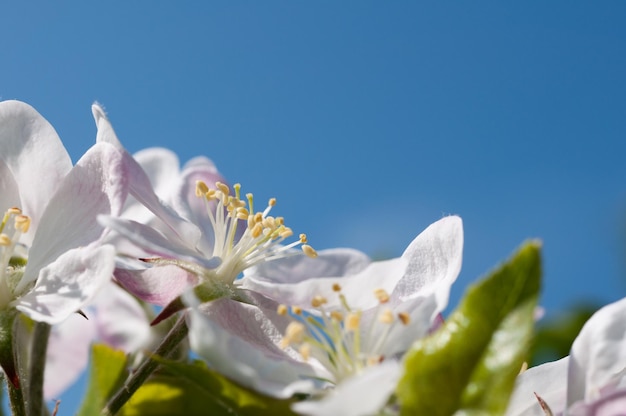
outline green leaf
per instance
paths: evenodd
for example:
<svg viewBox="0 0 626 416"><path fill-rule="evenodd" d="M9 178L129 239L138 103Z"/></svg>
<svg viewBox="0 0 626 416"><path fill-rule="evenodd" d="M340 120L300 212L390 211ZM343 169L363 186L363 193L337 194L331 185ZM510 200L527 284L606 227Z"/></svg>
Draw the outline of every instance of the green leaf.
<svg viewBox="0 0 626 416"><path fill-rule="evenodd" d="M97 344L92 346L91 365L91 371L86 394L78 414L80 416L91 416L100 414L101 410L105 405L108 400L118 389L122 387L128 375L126 354L122 351L115 350L103 344Z"/></svg>
<svg viewBox="0 0 626 416"><path fill-rule="evenodd" d="M502 414L505 410L517 375L528 353L534 321L534 310L539 293L541 276L540 243L530 242L525 245L507 262L484 279L470 287L460 304L441 328L429 337L419 340L405 356L405 373L398 385L396 394L401 406L401 414L438 415L466 414L477 415Z"/></svg>
<svg viewBox="0 0 626 416"><path fill-rule="evenodd" d="M152 357L162 365L161 373L147 381L131 398L121 410L118 416L138 416L142 415L163 416L176 414L245 415L271 414L276 415L292 415L290 408L291 400L280 400L264 396L239 386L217 373L209 369L203 362L185 363L169 360L158 357Z"/></svg>

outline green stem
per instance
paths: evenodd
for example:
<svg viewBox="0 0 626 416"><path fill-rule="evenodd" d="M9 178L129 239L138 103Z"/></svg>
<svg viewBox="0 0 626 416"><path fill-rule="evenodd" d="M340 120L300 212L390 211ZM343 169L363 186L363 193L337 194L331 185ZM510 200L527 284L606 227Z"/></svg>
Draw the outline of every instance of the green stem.
<svg viewBox="0 0 626 416"><path fill-rule="evenodd" d="M45 364L48 340L50 334L51 326L45 323L39 322L35 324L31 344L31 349L29 370L28 391L29 400L27 402L28 414L31 416L42 416L44 407L43 391Z"/></svg>
<svg viewBox="0 0 626 416"><path fill-rule="evenodd" d="M26 411L24 405L24 398L21 389L14 386L11 381L5 378L7 384L11 413L14 416L26 416Z"/></svg>
<svg viewBox="0 0 626 416"><path fill-rule="evenodd" d="M116 414L135 392L157 368L159 364L149 356L148 356L132 374L124 385L109 401L102 411L102 415L110 416ZM188 333L188 329L185 320L185 314L183 314L169 332L154 352L153 354L164 358L168 358L186 337Z"/></svg>

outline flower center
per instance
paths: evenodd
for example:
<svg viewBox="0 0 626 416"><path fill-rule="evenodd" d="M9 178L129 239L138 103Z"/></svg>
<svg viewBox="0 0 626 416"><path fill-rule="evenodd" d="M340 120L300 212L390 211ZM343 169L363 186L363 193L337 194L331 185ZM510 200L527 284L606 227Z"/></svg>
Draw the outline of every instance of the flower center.
<svg viewBox="0 0 626 416"><path fill-rule="evenodd" d="M19 208L14 207L7 210L4 215L0 224L0 309L5 309L14 297L13 290L21 277L26 261L26 252L19 252L22 247L18 243L20 236L28 231L31 221L29 217L23 214Z"/></svg>
<svg viewBox="0 0 626 416"><path fill-rule="evenodd" d="M381 363L385 358L384 353L389 334L396 324L408 325L410 318L404 311L396 315L385 305L389 300L389 296L384 289L376 289L373 294L378 300L378 305L373 312L374 319L366 325L362 325L363 311L353 310L348 304L339 284L333 284L333 290L338 294L342 307L338 310L327 311L324 306L327 302L326 298L319 296L312 297L311 305L317 314L305 314L299 306L289 308L285 305L280 305L277 312L281 315L289 314L295 319L287 327L281 343L282 349L290 346L295 347L306 362L312 356L325 366L333 375L335 384L348 377L357 374L367 367Z"/></svg>
<svg viewBox="0 0 626 416"><path fill-rule="evenodd" d="M234 184L235 195L231 195L229 187L221 182L215 183L216 189L211 189L202 181L196 181L196 196L203 198L206 204L207 211L213 230L213 256L219 257L222 261L217 269L209 271L209 275L215 274L218 278L226 283L231 284L246 269L256 264L292 255L298 251L291 250L298 245L307 256L317 258L317 253L307 242L306 234L300 234L299 239L287 245L280 245L287 239L293 235L293 231L285 225L283 217L275 217L268 215L277 202L275 198L270 199L267 206L263 211L255 212L253 194L247 193L245 201L241 197L241 184Z"/></svg>

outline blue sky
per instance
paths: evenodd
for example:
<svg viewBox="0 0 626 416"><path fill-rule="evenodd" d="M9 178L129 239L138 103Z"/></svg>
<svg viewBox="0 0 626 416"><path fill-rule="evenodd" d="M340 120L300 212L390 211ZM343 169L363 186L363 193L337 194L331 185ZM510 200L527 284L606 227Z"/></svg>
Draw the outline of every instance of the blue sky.
<svg viewBox="0 0 626 416"><path fill-rule="evenodd" d="M306 232L316 249L350 245L374 255L398 255L421 230L444 215L459 214L465 222L464 267L453 291L452 304L457 302L467 284L504 259L525 239L536 237L544 241L545 279L542 302L550 314L580 300L607 302L626 296L626 163L626 3L614 1L591 4L583 2L454 3L380 2L186 2L41 2L36 6L13 2L0 5L0 99L22 99L35 107L54 125L75 160L92 144L96 133L89 106L96 100L105 106L121 140L133 152L149 146L165 146L177 152L183 161L201 153L211 158L230 181L239 183L258 198L278 197L277 210L297 232Z"/></svg>

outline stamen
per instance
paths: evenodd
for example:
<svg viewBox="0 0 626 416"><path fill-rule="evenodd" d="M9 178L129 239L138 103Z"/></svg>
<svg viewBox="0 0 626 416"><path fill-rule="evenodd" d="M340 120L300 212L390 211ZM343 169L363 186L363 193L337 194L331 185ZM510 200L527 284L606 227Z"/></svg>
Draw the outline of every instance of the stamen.
<svg viewBox="0 0 626 416"><path fill-rule="evenodd" d="M348 314L345 320L345 327L347 331L355 331L359 328L360 322L360 314L355 313L352 313Z"/></svg>
<svg viewBox="0 0 626 416"><path fill-rule="evenodd" d="M205 197L205 196L209 191L209 189L205 182L201 181L202 180L197 180L196 182L196 186L195 193L197 197Z"/></svg>
<svg viewBox="0 0 626 416"><path fill-rule="evenodd" d="M286 305L282 304L280 304L277 309L277 313L281 316L283 316L287 315L288 309Z"/></svg>
<svg viewBox="0 0 626 416"><path fill-rule="evenodd" d="M29 217L25 215L17 215L15 218L15 228L22 232L22 233L26 233L28 230L30 226L31 221Z"/></svg>
<svg viewBox="0 0 626 416"><path fill-rule="evenodd" d="M340 292L342 288L341 287L338 283L336 283L332 285L332 290L336 292Z"/></svg>
<svg viewBox="0 0 626 416"><path fill-rule="evenodd" d="M311 258L317 258L318 256L317 252L309 245L307 245L305 244L301 246L301 248L305 255L306 255Z"/></svg>
<svg viewBox="0 0 626 416"><path fill-rule="evenodd" d="M315 308L317 308L327 303L327 299L322 296L318 295L314 296L311 302L311 306Z"/></svg>
<svg viewBox="0 0 626 416"><path fill-rule="evenodd" d="M311 353L311 345L307 343L303 343L298 350L304 361L308 361L309 358Z"/></svg>
<svg viewBox="0 0 626 416"><path fill-rule="evenodd" d="M390 309L385 309L379 316L379 320L381 323L390 324L393 322L394 318L393 314Z"/></svg>
<svg viewBox="0 0 626 416"><path fill-rule="evenodd" d="M380 288L374 291L374 293L376 297L381 304L386 303L388 302L390 298L388 294L384 289Z"/></svg>
<svg viewBox="0 0 626 416"><path fill-rule="evenodd" d="M11 244L11 240L9 236L3 233L4 234L0 234L0 246L8 246Z"/></svg>
<svg viewBox="0 0 626 416"><path fill-rule="evenodd" d="M400 312L399 314L398 312L398 317L402 324L406 326L407 325L410 323L410 316L408 313L404 312Z"/></svg>

